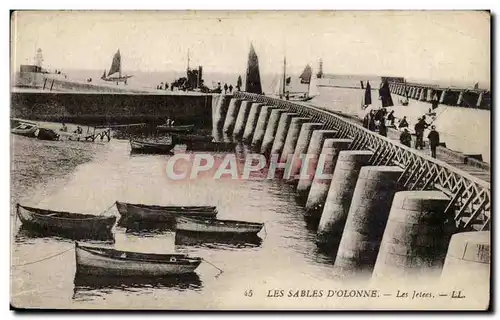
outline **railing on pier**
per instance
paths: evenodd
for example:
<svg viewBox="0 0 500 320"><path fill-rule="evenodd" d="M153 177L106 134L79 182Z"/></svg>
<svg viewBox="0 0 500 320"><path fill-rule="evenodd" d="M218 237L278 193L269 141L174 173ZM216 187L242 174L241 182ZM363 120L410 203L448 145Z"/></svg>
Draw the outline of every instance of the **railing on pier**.
<svg viewBox="0 0 500 320"><path fill-rule="evenodd" d="M309 117L312 121L324 123L326 129L334 129L339 131L339 138L349 138L353 140L350 149L363 149L375 152L370 162L374 165L396 165L404 169L399 181L406 190L426 190L434 188L440 190L449 196L451 200L445 213L453 213L457 227L461 230L490 230L491 198L490 183L486 182L444 162L420 153L395 141L368 130L357 123L340 115L305 104L287 101L262 95L240 92L235 92L234 97L281 107L305 117Z"/></svg>

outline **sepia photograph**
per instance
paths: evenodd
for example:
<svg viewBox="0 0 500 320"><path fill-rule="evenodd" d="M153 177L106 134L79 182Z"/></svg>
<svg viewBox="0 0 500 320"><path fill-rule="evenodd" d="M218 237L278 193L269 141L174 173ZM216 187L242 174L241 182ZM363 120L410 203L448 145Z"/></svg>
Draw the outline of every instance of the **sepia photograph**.
<svg viewBox="0 0 500 320"><path fill-rule="evenodd" d="M10 10L10 310L286 310L466 310L487 311L491 306L491 138L492 108L491 53L492 13L487 10L305 10L301 11L187 10Z"/></svg>

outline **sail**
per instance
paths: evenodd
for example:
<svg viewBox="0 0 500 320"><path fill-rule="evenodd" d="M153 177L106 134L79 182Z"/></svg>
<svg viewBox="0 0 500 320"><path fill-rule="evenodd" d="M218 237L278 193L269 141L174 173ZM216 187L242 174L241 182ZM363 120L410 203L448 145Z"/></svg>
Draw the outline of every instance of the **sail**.
<svg viewBox="0 0 500 320"><path fill-rule="evenodd" d="M275 85L273 93L277 96L282 96L283 94L283 83L281 75L279 78L278 76L278 81L276 83L276 87Z"/></svg>
<svg viewBox="0 0 500 320"><path fill-rule="evenodd" d="M299 77L301 79L301 83L310 83L312 74L312 70L310 66L308 65L306 65L306 66L302 73Z"/></svg>
<svg viewBox="0 0 500 320"><path fill-rule="evenodd" d="M308 95L309 98L312 98L319 95L318 85L317 76L315 76L310 78L309 88Z"/></svg>
<svg viewBox="0 0 500 320"><path fill-rule="evenodd" d="M262 90L260 76L259 65L258 58L254 49L253 45L251 45L249 54L248 59L246 79L246 83L245 90L250 93L262 94Z"/></svg>
<svg viewBox="0 0 500 320"><path fill-rule="evenodd" d="M372 104L371 93L371 86L368 80L366 83L366 85L364 95L364 105L367 106Z"/></svg>
<svg viewBox="0 0 500 320"><path fill-rule="evenodd" d="M114 55L110 69L108 73L108 76L110 76L117 72L119 73L119 76L121 76L121 57L119 49L115 55Z"/></svg>

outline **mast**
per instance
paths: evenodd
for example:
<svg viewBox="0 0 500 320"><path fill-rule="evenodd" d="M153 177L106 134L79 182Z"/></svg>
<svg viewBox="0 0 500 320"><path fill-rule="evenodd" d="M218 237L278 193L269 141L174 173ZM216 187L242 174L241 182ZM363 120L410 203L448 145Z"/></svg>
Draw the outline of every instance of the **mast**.
<svg viewBox="0 0 500 320"><path fill-rule="evenodd" d="M286 81L286 55L284 58L283 71L283 75L282 88L282 92L283 96L285 96L286 90L285 91Z"/></svg>
<svg viewBox="0 0 500 320"><path fill-rule="evenodd" d="M189 69L190 67L189 68L190 62L190 53L188 48L187 57L187 71L191 70Z"/></svg>

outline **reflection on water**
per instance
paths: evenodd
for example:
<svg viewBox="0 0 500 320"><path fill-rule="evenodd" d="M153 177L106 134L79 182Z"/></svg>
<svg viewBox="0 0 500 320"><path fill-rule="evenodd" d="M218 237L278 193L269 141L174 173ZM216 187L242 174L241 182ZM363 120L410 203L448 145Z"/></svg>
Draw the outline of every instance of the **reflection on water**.
<svg viewBox="0 0 500 320"><path fill-rule="evenodd" d="M295 283L317 281L321 283L333 279L332 258L319 252L315 244L316 232L306 228L303 207L296 203L294 187L279 180L242 180L203 178L195 180L175 181L167 179L164 169L169 156L159 155L130 156L130 145L122 141L112 140L97 155L94 161L81 165L61 183L58 179L42 185L34 192L38 197L28 194L19 202L27 202L33 206L73 212L105 213L120 216L115 207L109 206L116 201L165 205L216 205L219 219L251 221L264 223L265 228L254 238L237 239L182 237L171 230L150 230L113 227L115 243L95 242L118 250L151 253L181 253L196 257L200 257L223 270L222 274L208 263L202 263L196 270L199 281L157 281L153 283L143 280L124 283L98 278L103 285L96 289L96 281L75 279L75 254L70 251L55 258L12 270L13 287L11 292L20 293L15 298L26 305L37 301L43 306L68 305L84 308L90 306L104 308L115 306L130 307L131 303L138 308L146 306L165 308L194 308L207 305L231 292L240 292L240 287L246 287L253 283L262 284L269 280L285 283ZM72 246L72 240L35 234L19 227L18 221L13 233L13 264L17 265L41 259L65 250ZM249 152L248 148L238 146L239 157Z"/></svg>
<svg viewBox="0 0 500 320"><path fill-rule="evenodd" d="M195 273L183 275L175 275L168 277L110 277L84 276L76 274L74 278L74 290L73 299L78 300L90 300L96 297L101 297L108 294L112 294L114 290L136 293L138 295L146 295L151 294L153 289L169 289L178 291L193 290L197 291L202 289L203 284L199 276Z"/></svg>
<svg viewBox="0 0 500 320"><path fill-rule="evenodd" d="M232 235L230 236L223 236L215 234L196 234L192 233L176 232L175 235L175 244L177 245L194 246L210 248L236 248L253 247L257 247L261 245L263 240L257 235L237 236Z"/></svg>
<svg viewBox="0 0 500 320"><path fill-rule="evenodd" d="M114 242L114 236L112 232L104 232L90 236L86 233L70 232L58 231L47 229L41 229L24 225L21 226L15 236L15 241L19 243L25 242L33 238L53 238L59 240L65 239L66 240L79 240L94 241L112 243Z"/></svg>

